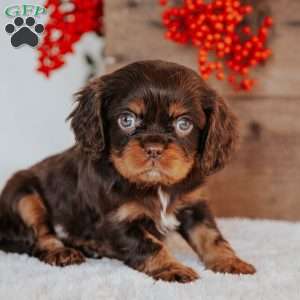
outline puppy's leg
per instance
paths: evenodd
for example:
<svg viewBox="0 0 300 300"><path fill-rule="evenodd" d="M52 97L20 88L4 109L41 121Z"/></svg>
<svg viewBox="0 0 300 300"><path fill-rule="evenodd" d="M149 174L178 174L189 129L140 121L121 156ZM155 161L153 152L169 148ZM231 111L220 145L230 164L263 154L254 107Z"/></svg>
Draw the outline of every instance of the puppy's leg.
<svg viewBox="0 0 300 300"><path fill-rule="evenodd" d="M160 279L166 281L176 281L184 283L193 281L199 278L198 274L191 268L184 265L175 259L175 258L169 251L164 244L148 233L145 233L145 238L152 242L152 243L158 247L157 251L147 257L140 265L138 269L142 271L156 279Z"/></svg>
<svg viewBox="0 0 300 300"><path fill-rule="evenodd" d="M84 257L80 252L74 249L65 247L61 240L56 236L49 221L49 216L46 208L40 196L35 194L30 194L25 196L24 196L18 201L17 210L19 215L26 226L32 229L36 240L34 254L36 256L41 260L51 265L64 266L72 264L78 264L84 262Z"/></svg>
<svg viewBox="0 0 300 300"><path fill-rule="evenodd" d="M83 239L76 237L69 237L64 239L63 238L63 243L68 246L77 249L85 255L86 257L95 258L109 257L110 258L118 258L117 254L113 249L110 242L108 240L104 240L100 238L96 240L94 239Z"/></svg>
<svg viewBox="0 0 300 300"><path fill-rule="evenodd" d="M123 260L129 266L139 271L143 272L157 280L160 279L166 281L175 281L183 283L193 281L198 278L198 274L192 269L182 264L175 259L161 240L156 237L152 232L147 231L144 226L140 226L137 222L133 222L132 224L122 225L123 230L120 230L118 234L114 234L114 241L113 241L115 249L119 249L120 253L119 259ZM127 226L126 230L124 230L124 226Z"/></svg>
<svg viewBox="0 0 300 300"><path fill-rule="evenodd" d="M252 274L256 271L254 267L240 259L235 253L228 242L223 238L214 220L214 218L205 200L184 209L177 215L181 223L179 231L203 261L206 267L216 272L242 274Z"/></svg>

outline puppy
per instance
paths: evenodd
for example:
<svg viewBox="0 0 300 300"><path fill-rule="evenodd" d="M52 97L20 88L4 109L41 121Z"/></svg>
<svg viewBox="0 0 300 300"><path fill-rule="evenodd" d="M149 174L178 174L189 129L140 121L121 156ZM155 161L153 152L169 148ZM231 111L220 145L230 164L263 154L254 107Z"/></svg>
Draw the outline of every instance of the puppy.
<svg viewBox="0 0 300 300"><path fill-rule="evenodd" d="M177 231L195 251L206 267L214 271L241 274L252 274L256 271L253 266L241 260L221 234L203 194L203 187L205 178L223 167L228 160L237 140L237 120L224 101L192 70L174 63L159 61L142 61L131 64L112 73L93 80L76 95L77 106L69 117L76 139L76 144L64 152L48 158L28 169L16 173L7 183L0 198L0 239L6 248L28 253L51 265L62 266L83 263L86 257L108 257L121 260L127 265L156 279L168 281L189 282L199 278L195 271L176 260L166 247L164 241L169 232Z"/></svg>

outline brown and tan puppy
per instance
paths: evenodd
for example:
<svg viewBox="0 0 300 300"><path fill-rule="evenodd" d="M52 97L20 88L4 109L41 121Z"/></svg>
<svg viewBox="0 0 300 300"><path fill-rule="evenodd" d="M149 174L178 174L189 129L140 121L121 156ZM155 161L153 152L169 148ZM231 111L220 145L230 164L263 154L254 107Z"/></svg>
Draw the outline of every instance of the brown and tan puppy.
<svg viewBox="0 0 300 300"><path fill-rule="evenodd" d="M121 260L129 266L155 278L170 281L188 282L199 278L195 271L176 260L165 246L164 239L170 231L178 231L196 252L206 267L218 272L226 272L240 274L253 274L255 270L253 266L241 260L223 237L218 229L202 191L205 178L223 167L233 150L237 139L236 119L223 100L193 71L177 64L160 61L141 61L94 80L77 94L77 106L69 118L76 137L76 144L64 152L48 158L28 169L18 172L9 180L0 197L0 247L7 250L30 253L46 263L61 266L82 263L86 257L109 257Z"/></svg>

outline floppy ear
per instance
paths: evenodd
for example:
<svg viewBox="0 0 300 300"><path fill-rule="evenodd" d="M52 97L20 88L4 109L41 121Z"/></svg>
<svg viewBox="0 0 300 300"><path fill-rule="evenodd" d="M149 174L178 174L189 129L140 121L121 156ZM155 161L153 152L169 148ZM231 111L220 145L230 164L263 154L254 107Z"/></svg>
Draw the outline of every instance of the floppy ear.
<svg viewBox="0 0 300 300"><path fill-rule="evenodd" d="M101 97L104 85L102 80L103 79L99 78L89 83L86 87L85 87L77 93L75 95L75 101L77 105L73 112L69 116L67 120L71 119L71 127L75 133L75 137L76 141L80 146L83 152L87 154L90 158L95 159L99 158L100 152L104 149L105 145L103 126L101 111L102 102Z"/></svg>
<svg viewBox="0 0 300 300"><path fill-rule="evenodd" d="M223 168L226 163L235 149L238 141L238 122L236 117L229 109L226 102L220 97L213 92L212 97L208 99L210 103L204 109L207 115L208 121L204 130L204 136L201 142L200 151L200 164L203 175L209 175Z"/></svg>

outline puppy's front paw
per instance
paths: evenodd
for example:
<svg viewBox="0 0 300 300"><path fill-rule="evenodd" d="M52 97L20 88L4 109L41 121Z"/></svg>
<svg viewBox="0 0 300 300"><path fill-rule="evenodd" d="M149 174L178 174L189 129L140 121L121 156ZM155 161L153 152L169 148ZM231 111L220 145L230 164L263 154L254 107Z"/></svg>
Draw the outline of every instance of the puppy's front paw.
<svg viewBox="0 0 300 300"><path fill-rule="evenodd" d="M81 252L72 248L63 247L55 250L44 252L42 253L38 256L40 260L48 264L55 266L59 266L63 267L69 265L76 264L80 264L84 262L85 258Z"/></svg>
<svg viewBox="0 0 300 300"><path fill-rule="evenodd" d="M160 280L172 282L177 281L175 282L185 283L194 281L198 279L199 275L191 268L185 266L178 263L174 263L174 264L169 265L153 273L152 276L157 280L162 279Z"/></svg>
<svg viewBox="0 0 300 300"><path fill-rule="evenodd" d="M253 274L257 271L256 270L254 266L245 262L239 258L237 257L232 257L228 258L222 258L216 259L213 263L209 264L209 268L215 272L225 273L238 274Z"/></svg>

